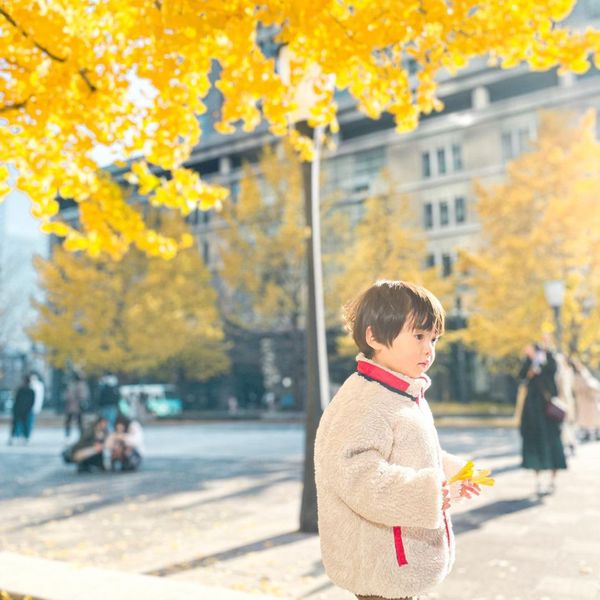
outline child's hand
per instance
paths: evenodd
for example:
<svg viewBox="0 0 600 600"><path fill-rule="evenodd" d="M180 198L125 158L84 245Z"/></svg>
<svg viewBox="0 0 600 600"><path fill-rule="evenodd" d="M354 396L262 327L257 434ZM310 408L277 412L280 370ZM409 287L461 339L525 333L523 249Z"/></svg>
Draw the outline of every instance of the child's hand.
<svg viewBox="0 0 600 600"><path fill-rule="evenodd" d="M442 506L442 510L445 511L449 510L451 506L450 491L449 487L447 485L445 481L442 486L442 498L443 502Z"/></svg>
<svg viewBox="0 0 600 600"><path fill-rule="evenodd" d="M478 483L474 483L470 478L466 480L462 481L460 486L459 495L462 498L470 499L474 496L480 495L481 491L480 485Z"/></svg>

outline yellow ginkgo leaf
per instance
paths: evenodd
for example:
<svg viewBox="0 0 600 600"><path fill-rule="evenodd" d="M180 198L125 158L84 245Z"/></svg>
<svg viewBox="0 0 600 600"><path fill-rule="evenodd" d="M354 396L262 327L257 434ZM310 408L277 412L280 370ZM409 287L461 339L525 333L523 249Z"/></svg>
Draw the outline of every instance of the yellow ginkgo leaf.
<svg viewBox="0 0 600 600"><path fill-rule="evenodd" d="M468 479L472 479L474 469L474 465L473 461L468 461L453 477L448 480L448 485L459 481L463 481Z"/></svg>

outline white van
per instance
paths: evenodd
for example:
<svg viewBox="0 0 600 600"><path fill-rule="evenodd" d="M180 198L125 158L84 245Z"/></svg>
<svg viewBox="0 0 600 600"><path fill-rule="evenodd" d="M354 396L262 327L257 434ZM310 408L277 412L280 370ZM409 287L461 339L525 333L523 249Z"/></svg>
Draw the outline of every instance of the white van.
<svg viewBox="0 0 600 600"><path fill-rule="evenodd" d="M142 419L147 412L159 417L163 417L177 415L182 412L182 401L176 395L176 388L174 384L139 384L123 385L119 388L121 400L120 407L122 412L133 418Z"/></svg>

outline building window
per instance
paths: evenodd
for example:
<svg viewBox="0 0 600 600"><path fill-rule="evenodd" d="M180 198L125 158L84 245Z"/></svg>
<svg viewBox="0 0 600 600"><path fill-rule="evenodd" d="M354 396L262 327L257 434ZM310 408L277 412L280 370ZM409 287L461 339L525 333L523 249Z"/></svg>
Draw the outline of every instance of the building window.
<svg viewBox="0 0 600 600"><path fill-rule="evenodd" d="M365 195L370 190L372 183L379 175L385 165L386 159L385 148L382 147L352 155L339 156L323 162L323 171L325 175L325 193L344 191L350 194L356 193Z"/></svg>
<svg viewBox="0 0 600 600"><path fill-rule="evenodd" d="M424 205L424 225L425 229L433 229L433 206L430 202Z"/></svg>
<svg viewBox="0 0 600 600"><path fill-rule="evenodd" d="M446 174L447 170L446 165L446 157L445 148L442 147L437 149L438 175L442 175Z"/></svg>
<svg viewBox="0 0 600 600"><path fill-rule="evenodd" d="M502 156L504 161L510 160L530 149L531 132L529 126L526 126L503 132L501 137L502 149Z"/></svg>
<svg viewBox="0 0 600 600"><path fill-rule="evenodd" d="M465 198L461 196L455 198L455 219L456 223L462 223L466 222L466 205Z"/></svg>
<svg viewBox="0 0 600 600"><path fill-rule="evenodd" d="M422 155L422 177L427 178L431 177L431 166L430 153L428 152L423 152Z"/></svg>
<svg viewBox="0 0 600 600"><path fill-rule="evenodd" d="M230 194L231 201L235 204L237 204L239 198L240 190L240 182L241 181L238 180L231 182L229 186Z"/></svg>
<svg viewBox="0 0 600 600"><path fill-rule="evenodd" d="M452 154L453 168L454 172L463 170L462 147L460 144L452 144Z"/></svg>
<svg viewBox="0 0 600 600"><path fill-rule="evenodd" d="M451 275L452 273L452 261L451 256L447 254L443 254L442 257L442 273L443 277L447 277Z"/></svg>
<svg viewBox="0 0 600 600"><path fill-rule="evenodd" d="M347 190L352 180L353 166L351 156L345 155L325 160L323 166L323 171L325 175L325 188L326 194L340 190Z"/></svg>
<svg viewBox="0 0 600 600"><path fill-rule="evenodd" d="M379 175L385 164L386 157L385 148L381 147L370 150L361 152L352 156L349 168L349 178L343 184L343 189L347 189L350 193L354 193L367 196L373 182Z"/></svg>
<svg viewBox="0 0 600 600"><path fill-rule="evenodd" d="M449 224L449 217L448 202L445 201L441 201L439 207L440 205L440 226L445 226Z"/></svg>
<svg viewBox="0 0 600 600"><path fill-rule="evenodd" d="M435 267L435 255L431 253L427 255L425 263L426 267L427 268L431 268Z"/></svg>
<svg viewBox="0 0 600 600"><path fill-rule="evenodd" d="M527 151L529 148L529 144L530 136L528 128L520 128L517 133L518 149L518 153L520 154Z"/></svg>
<svg viewBox="0 0 600 600"><path fill-rule="evenodd" d="M508 161L508 160L512 159L513 155L512 144L512 136L510 132L502 132L502 157L504 161Z"/></svg>

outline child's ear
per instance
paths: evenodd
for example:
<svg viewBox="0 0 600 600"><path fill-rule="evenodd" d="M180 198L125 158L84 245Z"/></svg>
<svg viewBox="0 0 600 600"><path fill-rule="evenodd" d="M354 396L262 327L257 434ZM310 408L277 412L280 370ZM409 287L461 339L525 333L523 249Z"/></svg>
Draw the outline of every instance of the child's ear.
<svg viewBox="0 0 600 600"><path fill-rule="evenodd" d="M382 345L380 342L378 342L373 333L371 326L368 326L365 332L365 339L367 343L373 350L377 351L381 349Z"/></svg>
<svg viewBox="0 0 600 600"><path fill-rule="evenodd" d="M365 339L367 343L367 344L371 345L372 341L374 341L374 338L371 326L366 327L365 335Z"/></svg>

